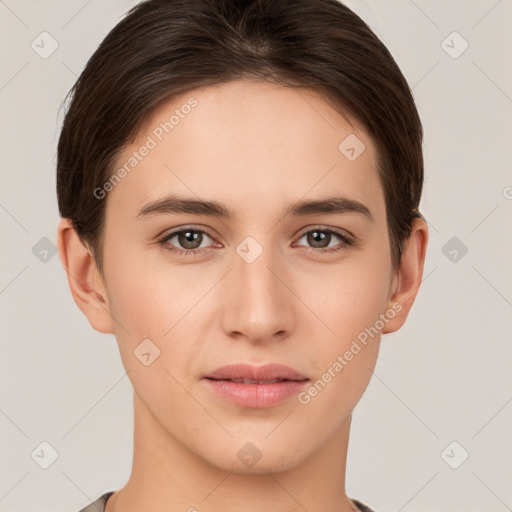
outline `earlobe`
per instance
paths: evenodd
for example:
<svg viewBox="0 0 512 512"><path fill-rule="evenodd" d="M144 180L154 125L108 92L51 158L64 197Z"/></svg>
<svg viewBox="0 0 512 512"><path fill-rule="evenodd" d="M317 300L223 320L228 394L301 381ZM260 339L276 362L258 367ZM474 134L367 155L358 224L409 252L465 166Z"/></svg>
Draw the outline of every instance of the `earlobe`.
<svg viewBox="0 0 512 512"><path fill-rule="evenodd" d="M414 220L410 236L404 245L400 266L394 280L393 287L393 291L389 299L387 307L394 310L396 314L385 326L382 331L383 334L393 332L401 328L404 323L411 309L421 284L428 240L428 228L424 218L418 218Z"/></svg>
<svg viewBox="0 0 512 512"><path fill-rule="evenodd" d="M87 318L92 327L99 332L110 334L114 334L114 325L105 288L92 254L79 237L69 219L62 218L59 223L57 233L57 246L60 260L67 274L69 287L75 302Z"/></svg>

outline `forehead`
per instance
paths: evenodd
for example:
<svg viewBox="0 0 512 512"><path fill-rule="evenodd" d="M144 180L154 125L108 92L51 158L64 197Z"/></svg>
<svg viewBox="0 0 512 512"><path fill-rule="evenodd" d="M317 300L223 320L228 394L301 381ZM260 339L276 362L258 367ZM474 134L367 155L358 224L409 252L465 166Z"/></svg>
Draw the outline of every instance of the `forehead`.
<svg viewBox="0 0 512 512"><path fill-rule="evenodd" d="M336 192L360 201L373 203L376 210L385 206L376 167L376 154L373 142L356 121L337 112L313 91L254 81L236 81L223 84L195 89L163 101L143 122L135 140L118 157L114 171L124 167L128 172L109 194L109 201L136 215L135 208L170 193L179 193L230 203L233 208L251 208L254 212L277 202L282 206L303 196L315 197Z"/></svg>

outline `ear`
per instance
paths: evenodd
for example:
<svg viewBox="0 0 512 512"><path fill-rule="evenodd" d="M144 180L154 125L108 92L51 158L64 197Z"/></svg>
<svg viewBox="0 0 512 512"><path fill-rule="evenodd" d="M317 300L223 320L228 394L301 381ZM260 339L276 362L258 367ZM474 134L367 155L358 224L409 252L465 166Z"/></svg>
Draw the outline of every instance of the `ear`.
<svg viewBox="0 0 512 512"><path fill-rule="evenodd" d="M416 218L413 223L410 237L406 241L403 248L401 261L398 271L394 277L387 306L388 310L393 310L397 313L391 320L386 323L382 331L383 334L394 332L401 328L405 321L413 304L422 280L424 264L428 239L428 228L424 218Z"/></svg>
<svg viewBox="0 0 512 512"><path fill-rule="evenodd" d="M80 309L84 313L92 327L97 331L108 334L114 334L114 323L111 314L106 289L92 254L79 237L69 219L62 218L59 223L57 234L57 242L59 257L67 273L68 283L74 300Z"/></svg>

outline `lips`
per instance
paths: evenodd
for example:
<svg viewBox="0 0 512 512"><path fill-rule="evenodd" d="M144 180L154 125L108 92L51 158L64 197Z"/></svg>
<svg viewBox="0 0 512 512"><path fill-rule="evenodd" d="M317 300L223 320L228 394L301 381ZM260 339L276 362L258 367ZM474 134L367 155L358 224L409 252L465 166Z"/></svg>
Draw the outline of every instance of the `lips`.
<svg viewBox="0 0 512 512"><path fill-rule="evenodd" d="M239 383L248 384L271 384L283 381L298 381L307 380L307 377L290 367L275 363L268 364L258 367L243 363L237 363L223 366L206 375L205 378L217 380L226 380Z"/></svg>
<svg viewBox="0 0 512 512"><path fill-rule="evenodd" d="M275 363L264 365L258 367L243 363L222 366L204 377L205 384L221 398L242 407L256 408L260 409L274 407L298 393L305 386L309 379L299 372L287 366Z"/></svg>
<svg viewBox="0 0 512 512"><path fill-rule="evenodd" d="M241 378L239 379L222 379L223 380L228 380L232 382L238 383L249 384L271 384L284 381L287 380L291 380L289 379L282 379L280 378L264 380L257 380ZM220 380L220 379L216 379L216 380Z"/></svg>

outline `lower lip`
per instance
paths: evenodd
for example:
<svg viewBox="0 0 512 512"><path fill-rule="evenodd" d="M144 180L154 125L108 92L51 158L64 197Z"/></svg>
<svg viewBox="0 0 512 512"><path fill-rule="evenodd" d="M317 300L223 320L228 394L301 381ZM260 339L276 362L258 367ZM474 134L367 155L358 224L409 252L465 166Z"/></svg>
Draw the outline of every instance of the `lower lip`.
<svg viewBox="0 0 512 512"><path fill-rule="evenodd" d="M309 380L294 381L290 380L267 384L247 384L234 382L227 380L223 380L205 379L208 383L220 396L237 405L245 407L258 408L262 408L271 407L277 405L284 400L298 393Z"/></svg>

